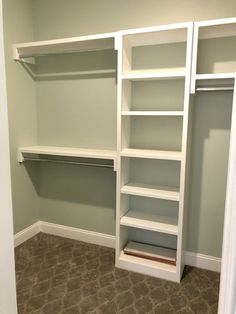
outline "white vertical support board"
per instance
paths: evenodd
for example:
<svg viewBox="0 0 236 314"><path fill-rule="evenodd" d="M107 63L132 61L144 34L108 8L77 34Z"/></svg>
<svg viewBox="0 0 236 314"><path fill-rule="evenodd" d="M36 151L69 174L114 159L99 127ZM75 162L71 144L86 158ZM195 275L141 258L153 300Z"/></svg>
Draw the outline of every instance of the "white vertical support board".
<svg viewBox="0 0 236 314"><path fill-rule="evenodd" d="M186 215L185 200L186 199L185 195L186 175L187 177L186 168L187 164L188 142L189 113L190 97L190 91L191 71L192 51L193 29L193 23L189 23L188 28L187 38L186 61L186 75L185 79L184 102L184 114L183 118L182 141L182 147L181 151L182 151L183 158L181 162L180 183L180 196L179 207L178 224L179 232L177 240L177 275L180 281L182 274L184 266L183 251L183 242L185 242L184 236L183 232L184 228L183 224L184 220L184 215Z"/></svg>
<svg viewBox="0 0 236 314"><path fill-rule="evenodd" d="M123 69L122 60L122 46L123 48L122 41L122 37L120 33L118 32L116 36L115 42L115 46L117 50L117 160L116 189L116 249L115 247L116 255L116 265L119 258L121 249L120 246L120 237L121 239L120 230L120 210L121 202L120 198L121 178L121 159L120 155L121 149L121 122L122 100L122 67Z"/></svg>
<svg viewBox="0 0 236 314"><path fill-rule="evenodd" d="M9 145L8 122L7 99L6 91L5 68L4 48L3 29L2 0L0 3L0 145L1 149L0 160L0 184L1 188L0 193L1 204L0 217L0 237L1 241L0 258L0 314L17 314L16 291L15 274L14 251L13 225L12 208L11 184L10 177L10 162Z"/></svg>
<svg viewBox="0 0 236 314"><path fill-rule="evenodd" d="M235 293L236 287L236 230L235 226L236 222L236 144L235 140L236 136L236 78L235 80L234 87L233 106L231 122L231 132L230 139L229 160L228 169L227 188L225 210L223 244L222 261L221 272L220 289L218 311L219 314L235 314L236 308L236 297Z"/></svg>

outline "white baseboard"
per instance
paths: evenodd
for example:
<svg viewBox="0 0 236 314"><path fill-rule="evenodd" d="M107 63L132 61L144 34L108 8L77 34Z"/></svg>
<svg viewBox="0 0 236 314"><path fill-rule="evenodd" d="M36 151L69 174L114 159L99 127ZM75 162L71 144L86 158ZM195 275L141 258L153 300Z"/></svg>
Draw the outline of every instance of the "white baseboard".
<svg viewBox="0 0 236 314"><path fill-rule="evenodd" d="M115 236L100 233L81 229L77 228L70 227L62 225L55 224L41 221L40 224L40 228L41 232L54 235L81 241L96 244L103 246L114 248L115 246Z"/></svg>
<svg viewBox="0 0 236 314"><path fill-rule="evenodd" d="M214 256L204 255L199 253L189 252L185 252L185 264L191 266L204 269L213 271L220 272L221 268L221 258L213 257Z"/></svg>
<svg viewBox="0 0 236 314"><path fill-rule="evenodd" d="M40 228L41 222L39 221L26 228L16 234L15 233L14 240L14 246L16 247L23 243L34 236L40 232Z"/></svg>
<svg viewBox="0 0 236 314"><path fill-rule="evenodd" d="M35 235L40 232L59 236L72 239L95 244L112 248L115 248L115 236L100 233L67 226L50 223L42 221L39 221L34 224L18 233L15 236L15 247L21 244ZM191 266L209 270L213 271L220 272L221 266L221 259L216 257L201 254L192 252L185 252L185 264Z"/></svg>

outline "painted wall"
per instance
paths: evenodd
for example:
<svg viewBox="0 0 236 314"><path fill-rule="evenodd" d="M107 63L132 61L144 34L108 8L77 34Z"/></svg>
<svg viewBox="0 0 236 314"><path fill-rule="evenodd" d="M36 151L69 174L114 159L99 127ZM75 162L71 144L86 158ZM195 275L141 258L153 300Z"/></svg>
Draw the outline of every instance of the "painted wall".
<svg viewBox="0 0 236 314"><path fill-rule="evenodd" d="M187 250L217 256L221 255L222 232L224 207L227 160L232 94L200 94L195 98L194 110L191 172L188 238ZM232 0L224 1L218 0L202 1L193 1L181 0L173 6L173 1L167 0L156 1L152 0L147 1L125 0L118 1L112 0L90 0L72 1L58 0L34 0L34 23L35 39L39 40L115 31L121 29L149 26L168 23L229 17L236 15L236 2ZM61 184L54 181L59 177L68 187L73 181L74 175L68 173L64 168L59 170L57 166L48 166L41 172L41 217L53 222L63 222L65 218L69 225L85 226L84 221L86 221L90 229L113 233L114 217L108 215L106 220L98 227L89 220L93 212L97 214L100 210L104 214L103 210L98 208L91 211L84 208L84 217L80 217L81 209L75 209L64 191L63 201L58 202L51 190L61 191ZM41 83L37 83L37 100L40 105L38 109L43 120L38 125L46 123L47 108L42 107L46 97L41 97L45 94ZM45 90L54 84L44 82L47 86ZM42 131L39 135L39 141L43 140ZM114 208L112 204L110 199L109 204L110 209ZM70 219L66 218L67 213L71 213ZM53 188L50 187L53 181L55 183ZM94 178L98 175L93 171ZM101 180L106 180L105 175ZM74 220L73 224L68 220Z"/></svg>
<svg viewBox="0 0 236 314"><path fill-rule="evenodd" d="M73 127L76 123L76 119L66 126L60 123L66 116L67 110L73 115L71 102L73 91L77 89L76 99L73 104L83 104L84 94L88 94L90 98L89 104L83 108L83 115L93 114L92 108L99 109L102 103L92 101L97 92L90 84L95 78L79 78L72 82L73 88L67 78L63 80L42 80L36 83L36 94L34 84L29 76L22 68L11 60L10 43L31 40L33 22L34 40L40 40L114 31L124 29L187 21L236 16L236 2L232 0L222 1L223 0L198 1L180 0L175 6L171 0L149 1L139 0L78 0L32 0L33 11L29 1L9 1L4 2L6 7L5 14L7 53L7 66L11 140L11 147L13 182L13 195L15 231L22 229L38 219L38 194L40 198L40 218L44 220L111 234L114 234L115 182L115 176L112 170L80 168L69 166L50 165L19 167L16 161L16 148L20 145L29 145L37 143L52 143L59 132L55 142L64 144L69 137L72 143L81 143L83 136L77 136ZM191 179L191 193L189 213L188 250L215 256L221 256L222 232L229 132L230 124L229 120L231 95L200 95L196 97L194 110ZM102 144L108 147L115 147L114 128L110 122L115 120L114 108L116 83L114 77L100 79L102 95L106 103L99 114L104 124L99 131L103 133L104 125L108 123L108 131ZM88 142L95 146L100 144L94 138L92 132L88 132ZM49 102L47 93L58 100L58 108L54 102L48 111ZM105 86L109 87L108 97L104 96ZM76 107L73 118L78 114L80 108ZM50 127L50 121L55 122L56 128ZM80 79L79 88L84 84L80 94L77 83ZM44 71L42 64L37 71ZM35 104L35 94L37 98L37 110ZM67 139L61 135L67 132ZM112 121L107 117L112 114ZM110 101L112 107L107 107Z"/></svg>
<svg viewBox="0 0 236 314"><path fill-rule="evenodd" d="M32 16L32 2L29 0L20 1L12 0L3 0L5 53L6 65L7 88L8 100L9 119L10 141L11 165L12 183L14 222L14 229L15 233L23 229L37 221L39 217L39 201L35 186L37 183L37 168L32 165L28 165L27 168L19 166L17 159L17 150L19 146L27 146L35 143L37 134L36 115L35 83L20 64L12 60L12 44L19 42L29 41L33 39Z"/></svg>

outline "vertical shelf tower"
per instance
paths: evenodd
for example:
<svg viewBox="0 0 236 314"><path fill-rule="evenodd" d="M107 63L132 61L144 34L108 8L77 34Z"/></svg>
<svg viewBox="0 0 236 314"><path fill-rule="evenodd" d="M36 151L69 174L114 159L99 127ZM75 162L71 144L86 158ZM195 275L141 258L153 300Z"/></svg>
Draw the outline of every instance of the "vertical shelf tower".
<svg viewBox="0 0 236 314"><path fill-rule="evenodd" d="M184 211L186 200L185 194L187 157L190 90L190 81L193 23L182 23L178 24L123 31L119 32L116 39L116 47L118 51L118 118L117 192L116 243L116 266L124 269L131 270L169 280L179 282L181 278L184 264L183 257L185 242L184 222L186 215Z"/></svg>

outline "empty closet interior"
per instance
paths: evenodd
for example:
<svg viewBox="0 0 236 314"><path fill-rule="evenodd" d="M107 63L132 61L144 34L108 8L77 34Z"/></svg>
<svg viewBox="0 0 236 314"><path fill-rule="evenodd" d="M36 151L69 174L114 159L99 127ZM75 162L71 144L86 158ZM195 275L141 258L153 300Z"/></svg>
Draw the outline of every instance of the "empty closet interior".
<svg viewBox="0 0 236 314"><path fill-rule="evenodd" d="M14 171L23 172L24 180L32 190L31 203L37 207L37 218L32 218L32 223L38 221L48 226L65 226L89 235L87 240L116 248L116 266L176 282L180 282L188 252L220 258L223 232L224 212L231 118L236 64L236 18L212 21L183 23L124 30L111 33L23 43L14 42L12 60L29 88L25 89L21 101L34 100L34 122L26 129L35 135L25 134L14 149ZM17 232L24 228L25 221L22 217L16 228Z"/></svg>

